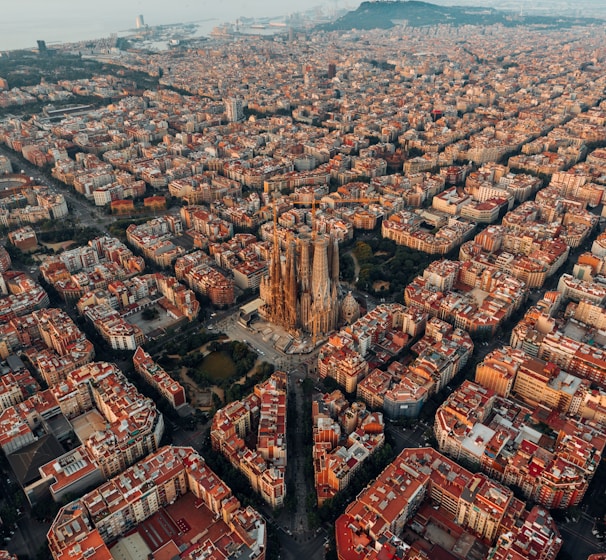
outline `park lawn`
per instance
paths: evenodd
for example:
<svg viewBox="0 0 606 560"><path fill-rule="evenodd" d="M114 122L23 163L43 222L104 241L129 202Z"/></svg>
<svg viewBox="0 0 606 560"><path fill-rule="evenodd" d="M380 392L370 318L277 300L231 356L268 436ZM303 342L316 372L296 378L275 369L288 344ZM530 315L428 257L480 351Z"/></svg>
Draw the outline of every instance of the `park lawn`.
<svg viewBox="0 0 606 560"><path fill-rule="evenodd" d="M197 367L198 371L204 372L211 381L215 382L219 382L225 379L232 377L236 374L236 365L227 353L220 351L216 351L208 354Z"/></svg>

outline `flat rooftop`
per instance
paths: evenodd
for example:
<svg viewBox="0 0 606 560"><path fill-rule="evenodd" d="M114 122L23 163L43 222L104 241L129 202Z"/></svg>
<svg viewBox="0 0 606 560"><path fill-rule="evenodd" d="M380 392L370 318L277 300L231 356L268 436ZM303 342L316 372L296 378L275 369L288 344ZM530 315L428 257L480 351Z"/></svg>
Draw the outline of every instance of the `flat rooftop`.
<svg viewBox="0 0 606 560"><path fill-rule="evenodd" d="M178 550L181 546L195 543L202 539L209 539L216 544L223 535L229 534L231 531L221 518L216 519L212 512L190 492L183 496L167 507L162 509L139 525L137 532L156 559L165 558L169 560L174 557L173 550ZM124 560L131 560L126 556ZM148 560L146 556L143 560Z"/></svg>
<svg viewBox="0 0 606 560"><path fill-rule="evenodd" d="M91 436L98 431L105 431L106 427L106 421L99 411L95 410L92 410L79 416L71 421L74 431L82 444Z"/></svg>
<svg viewBox="0 0 606 560"><path fill-rule="evenodd" d="M143 539L140 534L136 532L123 538L115 545L111 547L110 551L113 559L116 560L148 560L152 552Z"/></svg>

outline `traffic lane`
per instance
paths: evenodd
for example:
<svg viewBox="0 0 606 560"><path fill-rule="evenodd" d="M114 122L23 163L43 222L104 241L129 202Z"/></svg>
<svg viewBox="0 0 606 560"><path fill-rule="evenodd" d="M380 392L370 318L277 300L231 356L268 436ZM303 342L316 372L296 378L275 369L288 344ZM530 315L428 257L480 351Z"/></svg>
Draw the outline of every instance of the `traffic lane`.
<svg viewBox="0 0 606 560"><path fill-rule="evenodd" d="M323 529L309 540L304 537L288 535L285 531L281 530L278 532L281 549L280 560L300 560L304 558L307 560L323 560L325 551L324 547L324 543L326 539L326 535Z"/></svg>
<svg viewBox="0 0 606 560"><path fill-rule="evenodd" d="M393 438L395 445L395 451L398 453L407 448L425 447L425 441L423 435L428 428L423 425L419 424L413 428L404 428L387 423L386 428L387 433Z"/></svg>
<svg viewBox="0 0 606 560"><path fill-rule="evenodd" d="M0 148L0 152L7 156L11 161L16 172L23 171L25 175L32 178L39 184L51 187L62 193L70 206L71 213L82 221L88 221L92 211L96 219L101 221L105 225L116 220L115 216L106 216L100 212L98 212L98 208L91 202L86 202L80 199L72 187L58 180L51 175L44 174L42 170L29 162L18 159L17 153L7 148Z"/></svg>
<svg viewBox="0 0 606 560"><path fill-rule="evenodd" d="M573 558L586 558L590 555L600 552L602 548L600 543L591 532L594 523L582 517L576 522L572 522L565 524L559 524L558 528L563 538L563 543L562 550L567 553Z"/></svg>
<svg viewBox="0 0 606 560"><path fill-rule="evenodd" d="M14 537L5 548L10 552L21 557L27 557L34 558L39 557L40 549L47 544L46 536L50 527L50 523L41 523L32 518L24 517L17 523Z"/></svg>
<svg viewBox="0 0 606 560"><path fill-rule="evenodd" d="M173 445L182 446L190 446L199 451L201 449L209 429L210 423L206 423L202 427L190 432L182 429L183 428L177 428L172 435L172 441Z"/></svg>

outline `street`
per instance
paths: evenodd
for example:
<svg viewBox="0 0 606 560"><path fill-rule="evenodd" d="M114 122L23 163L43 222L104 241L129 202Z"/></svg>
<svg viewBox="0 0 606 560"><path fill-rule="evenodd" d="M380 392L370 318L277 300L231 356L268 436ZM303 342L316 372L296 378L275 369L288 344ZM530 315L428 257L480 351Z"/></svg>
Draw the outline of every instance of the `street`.
<svg viewBox="0 0 606 560"><path fill-rule="evenodd" d="M308 479L305 475L305 467L306 457L304 456L305 448L304 436L305 430L301 423L297 422L295 426L287 425L288 435L288 467L286 476L295 488L296 510L289 518L290 525L289 530L294 534L302 536L308 532L307 501L307 496L315 491L313 481ZM304 418L304 395L302 386L294 375L289 375L288 381L289 401L289 407L294 403L297 418Z"/></svg>
<svg viewBox="0 0 606 560"><path fill-rule="evenodd" d="M41 523L37 521L30 516L25 516L17 523L13 538L4 547L10 552L17 555L21 558L23 557L36 558L42 546L46 544L46 534L50 527L50 523Z"/></svg>
<svg viewBox="0 0 606 560"><path fill-rule="evenodd" d="M405 428L389 423L386 424L386 432L393 438L395 450L398 454L405 448L411 448L422 447L426 444L423 435L429 428L425 425L417 422L413 428Z"/></svg>
<svg viewBox="0 0 606 560"><path fill-rule="evenodd" d="M279 537L281 548L281 559L286 560L323 560L324 556L324 543L327 536L325 529L320 529L317 535L306 541L300 540L298 536L291 536L280 530Z"/></svg>
<svg viewBox="0 0 606 560"><path fill-rule="evenodd" d="M196 430L190 431L179 429L174 430L172 436L172 444L176 446L192 447L199 452L210 427L210 421L209 421L202 425L198 424Z"/></svg>
<svg viewBox="0 0 606 560"><path fill-rule="evenodd" d="M93 201L85 201L75 192L73 188L59 181L50 175L45 174L41 169L17 156L15 152L0 144L0 153L8 158L11 162L15 173L22 171L28 177L32 177L38 184L50 187L55 191L63 195L68 204L70 214L80 223L92 227L96 227L100 232L107 233L106 227L118 219L116 216L104 214L103 210L95 206Z"/></svg>
<svg viewBox="0 0 606 560"><path fill-rule="evenodd" d="M592 533L592 529L594 526L594 520L586 514L582 513L577 521L571 521L568 523L559 523L558 526L563 539L562 551L567 553L571 558L578 559L585 559L591 554L597 553L603 550L600 543Z"/></svg>

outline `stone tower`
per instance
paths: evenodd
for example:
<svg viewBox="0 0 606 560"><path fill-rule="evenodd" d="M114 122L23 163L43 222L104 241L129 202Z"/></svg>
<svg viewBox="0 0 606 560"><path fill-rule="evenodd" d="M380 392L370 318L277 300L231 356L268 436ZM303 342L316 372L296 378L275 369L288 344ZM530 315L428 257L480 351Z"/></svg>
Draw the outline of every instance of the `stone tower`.
<svg viewBox="0 0 606 560"><path fill-rule="evenodd" d="M339 253L337 241L330 236L319 234L312 240L307 234L288 241L284 255L280 249L278 239L274 237L275 243L268 274L261 283L261 296L265 303L260 313L269 321L280 325L289 330L299 330L311 334L315 342L337 328L340 310L338 277L339 273Z"/></svg>

